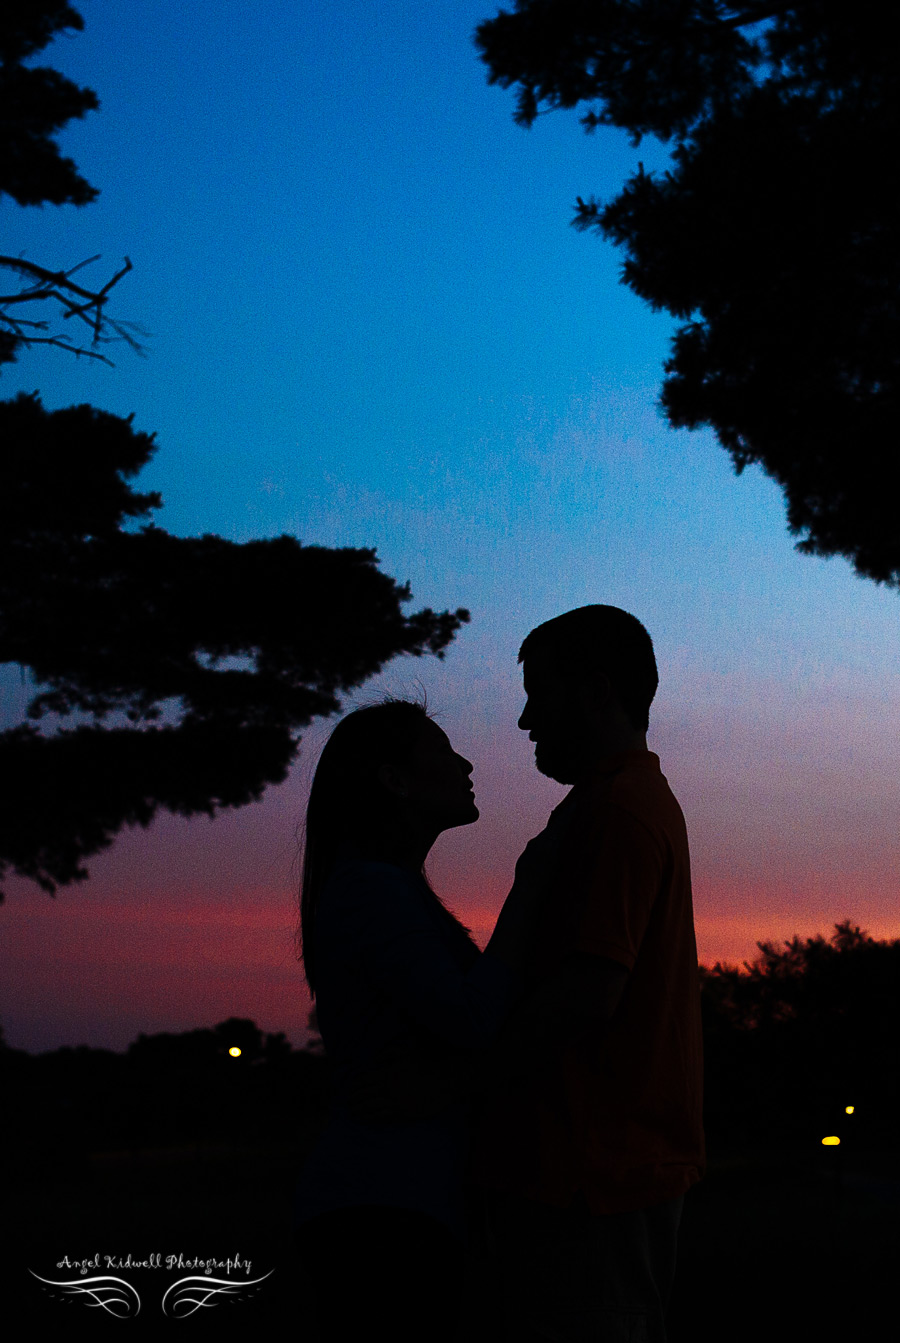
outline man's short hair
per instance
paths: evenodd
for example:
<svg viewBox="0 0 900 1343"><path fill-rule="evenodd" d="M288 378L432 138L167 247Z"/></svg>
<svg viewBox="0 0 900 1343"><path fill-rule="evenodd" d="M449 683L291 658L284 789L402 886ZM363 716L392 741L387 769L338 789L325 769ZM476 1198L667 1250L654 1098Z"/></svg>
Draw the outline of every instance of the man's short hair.
<svg viewBox="0 0 900 1343"><path fill-rule="evenodd" d="M613 691L632 725L639 730L646 731L649 724L649 709L658 685L658 674L652 641L648 632L634 616L617 607L597 604L580 607L544 622L528 634L519 651L519 663L533 655L543 655L557 662L566 671L583 671L589 676L602 674L608 677Z"/></svg>

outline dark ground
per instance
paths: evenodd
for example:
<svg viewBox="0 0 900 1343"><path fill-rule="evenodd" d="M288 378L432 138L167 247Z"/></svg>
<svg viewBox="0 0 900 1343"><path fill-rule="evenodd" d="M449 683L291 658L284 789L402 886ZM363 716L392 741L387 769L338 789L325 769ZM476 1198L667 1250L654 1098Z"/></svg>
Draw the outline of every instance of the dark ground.
<svg viewBox="0 0 900 1343"><path fill-rule="evenodd" d="M45 1329L50 1337L142 1334L252 1338L258 1335L315 1341L305 1316L303 1268L291 1251L289 1194L310 1139L308 1133L295 1142L268 1146L204 1145L77 1154L64 1142L30 1170L18 1169L13 1151L4 1219L3 1274L6 1300L26 1306L30 1333ZM711 1144L709 1174L687 1196L682 1227L679 1268L670 1314L670 1343L720 1343L724 1340L857 1340L895 1336L890 1318L899 1251L900 1161L896 1153L843 1151L842 1188L827 1163L836 1151L717 1151ZM152 1254L251 1259L253 1278L275 1269L253 1296L219 1302L181 1320L162 1317L161 1292L180 1275L160 1268L124 1272L142 1291L139 1316L123 1320L39 1284L27 1270L55 1279L79 1276L56 1268L63 1255L81 1258L97 1253L142 1258ZM490 1325L466 1329L471 1343L497 1335Z"/></svg>

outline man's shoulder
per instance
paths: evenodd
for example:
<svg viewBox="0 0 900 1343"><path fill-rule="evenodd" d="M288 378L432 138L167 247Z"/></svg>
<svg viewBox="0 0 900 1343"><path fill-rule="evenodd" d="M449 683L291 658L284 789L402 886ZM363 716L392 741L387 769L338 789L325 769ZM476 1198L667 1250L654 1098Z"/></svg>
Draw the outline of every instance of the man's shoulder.
<svg viewBox="0 0 900 1343"><path fill-rule="evenodd" d="M614 798L644 800L651 805L662 805L669 800L677 806L677 801L669 783L661 768L659 758L654 752L630 753L611 780L611 793Z"/></svg>
<svg viewBox="0 0 900 1343"><path fill-rule="evenodd" d="M659 757L651 751L630 752L619 761L614 772L592 778L582 791L582 811L585 818L601 824L605 818L611 823L636 823L657 835L683 832L685 828L683 813L666 777L661 771Z"/></svg>

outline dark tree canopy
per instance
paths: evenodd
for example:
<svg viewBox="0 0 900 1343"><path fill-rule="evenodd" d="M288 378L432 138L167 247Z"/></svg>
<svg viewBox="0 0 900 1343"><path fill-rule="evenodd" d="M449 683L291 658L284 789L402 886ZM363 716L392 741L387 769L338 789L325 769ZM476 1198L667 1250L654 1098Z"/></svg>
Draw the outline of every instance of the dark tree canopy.
<svg viewBox="0 0 900 1343"><path fill-rule="evenodd" d="M362 684L398 654L441 656L469 612L402 614L411 591L380 572L374 549L307 547L288 536L237 544L213 535L181 539L148 520L162 502L157 492L137 493L129 483L155 452L153 436L134 430L129 420L85 405L47 412L36 394L0 403L0 663L29 669L39 689L28 706L28 721L0 733L0 877L12 870L48 890L87 878L85 860L109 847L124 824L148 825L161 808L185 817L245 805L286 777L305 725L339 710L341 694ZM0 190L22 205L88 203L98 194L60 154L52 136L70 120L99 105L95 95L54 72L21 65L61 30L83 28L81 15L60 0L14 0L0 9ZM0 296L0 364L34 344L54 345L104 358L47 332L47 323L20 317L23 304L49 301L92 328L93 344L118 337L136 345L125 324L107 318L104 306L112 286L130 269L129 261L96 293L71 280L76 269L58 272L15 257L0 256L0 265L26 284L22 292Z"/></svg>
<svg viewBox="0 0 900 1343"><path fill-rule="evenodd" d="M900 114L891 10L875 0L806 0L739 4L716 0L517 0L516 9L479 26L476 41L494 84L518 87L517 121L529 126L540 110L590 105L582 119L586 129L608 124L673 143L673 167L662 175L638 171L610 203L579 199L574 225L595 230L625 248L624 280L642 299L680 319L660 398L669 421L675 427L712 426L739 471L756 462L784 489L790 530L804 553L847 556L862 576L900 586L900 523L890 484L900 428L900 198L894 180L900 142Z"/></svg>
<svg viewBox="0 0 900 1343"><path fill-rule="evenodd" d="M27 3L5 3L0 10L0 138L0 199L5 192L21 205L74 203L79 206L93 201L99 193L78 172L73 161L62 156L53 138L69 121L99 107L97 96L91 89L81 88L51 68L26 67L21 63L46 46L59 31L84 29L82 17L64 0L31 0Z"/></svg>
<svg viewBox="0 0 900 1343"><path fill-rule="evenodd" d="M28 666L41 689L28 708L29 721L0 735L0 775L9 786L0 821L0 875L9 868L49 890L85 877L84 859L105 849L125 823L147 825L160 808L186 816L247 804L285 777L297 750L301 728L340 709L340 694L360 685L398 654L441 656L469 612L401 612L412 593L379 571L375 550L305 546L288 536L237 544L216 536L177 538L145 520L161 503L158 493L136 493L129 482L154 452L153 437L134 430L130 421L85 405L48 413L36 396L23 395L0 407L0 662ZM76 715L76 725L49 734L49 714Z"/></svg>

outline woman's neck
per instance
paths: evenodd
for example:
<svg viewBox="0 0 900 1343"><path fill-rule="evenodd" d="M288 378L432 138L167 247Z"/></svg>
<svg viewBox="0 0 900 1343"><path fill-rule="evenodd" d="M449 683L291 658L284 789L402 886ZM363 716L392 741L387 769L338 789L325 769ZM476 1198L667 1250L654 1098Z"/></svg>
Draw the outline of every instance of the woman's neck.
<svg viewBox="0 0 900 1343"><path fill-rule="evenodd" d="M367 842L350 843L342 848L338 856L360 860L381 862L400 867L417 874L421 873L426 859L434 841L406 835L402 837L385 837Z"/></svg>

